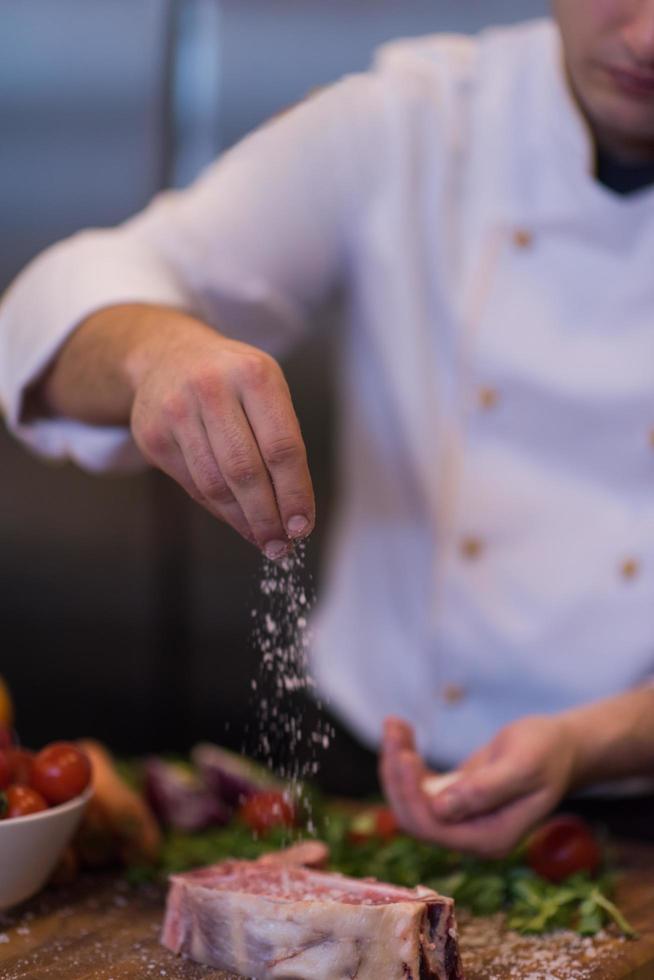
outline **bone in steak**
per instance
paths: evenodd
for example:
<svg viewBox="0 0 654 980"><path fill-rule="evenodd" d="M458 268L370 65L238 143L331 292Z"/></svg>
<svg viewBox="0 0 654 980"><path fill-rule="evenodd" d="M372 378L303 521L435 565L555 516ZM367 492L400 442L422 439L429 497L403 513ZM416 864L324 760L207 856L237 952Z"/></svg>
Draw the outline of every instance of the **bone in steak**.
<svg viewBox="0 0 654 980"><path fill-rule="evenodd" d="M463 980L453 901L425 888L409 889L312 870L289 863L261 860L255 861L228 861L172 877L162 937L163 945L198 962L258 980Z"/></svg>

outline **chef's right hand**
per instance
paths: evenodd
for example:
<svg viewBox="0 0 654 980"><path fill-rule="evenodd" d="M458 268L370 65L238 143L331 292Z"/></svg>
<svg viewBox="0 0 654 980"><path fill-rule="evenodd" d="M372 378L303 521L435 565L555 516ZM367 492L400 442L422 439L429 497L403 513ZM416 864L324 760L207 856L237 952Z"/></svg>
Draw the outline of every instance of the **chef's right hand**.
<svg viewBox="0 0 654 980"><path fill-rule="evenodd" d="M304 444L285 377L275 360L260 350L225 337L196 320L186 316L181 329L162 330L156 343L151 339L133 354L130 367L134 391L131 415L133 437L147 460L175 479L192 498L274 559L288 552L291 540L307 536L314 526L315 503Z"/></svg>

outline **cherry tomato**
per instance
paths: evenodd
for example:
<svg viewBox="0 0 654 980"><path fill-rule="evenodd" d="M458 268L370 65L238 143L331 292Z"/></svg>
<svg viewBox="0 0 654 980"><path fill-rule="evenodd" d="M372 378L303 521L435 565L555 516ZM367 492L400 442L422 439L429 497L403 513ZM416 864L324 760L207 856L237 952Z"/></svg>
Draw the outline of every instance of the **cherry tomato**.
<svg viewBox="0 0 654 980"><path fill-rule="evenodd" d="M6 725L0 723L0 749L5 749L10 748L13 744L13 735L11 729Z"/></svg>
<svg viewBox="0 0 654 980"><path fill-rule="evenodd" d="M34 753L29 750L15 747L6 750L11 767L11 782L22 785L30 785L32 777L34 762Z"/></svg>
<svg viewBox="0 0 654 980"><path fill-rule="evenodd" d="M91 764L85 753L71 743L56 742L47 746L36 755L31 781L31 786L36 790L52 805L64 803L79 795L89 784L91 777Z"/></svg>
<svg viewBox="0 0 654 980"><path fill-rule="evenodd" d="M5 792L7 804L7 809L5 815L8 819L40 812L48 809L47 803L40 793L29 787L15 784L10 786Z"/></svg>
<svg viewBox="0 0 654 980"><path fill-rule="evenodd" d="M377 806L368 808L355 816L350 825L347 836L351 844L362 844L374 840L381 842L388 842L396 837L401 830L391 809L383 806Z"/></svg>
<svg viewBox="0 0 654 980"><path fill-rule="evenodd" d="M8 753L4 750L0 748L0 790L5 789L12 781L12 767Z"/></svg>
<svg viewBox="0 0 654 980"><path fill-rule="evenodd" d="M532 870L551 882L558 883L574 873L585 871L594 874L599 868L601 861L601 851L590 827L582 818L572 815L562 815L553 818L534 831L527 840L526 859Z"/></svg>
<svg viewBox="0 0 654 980"><path fill-rule="evenodd" d="M262 791L252 795L239 809L238 815L251 830L259 834L264 834L274 827L279 826L291 827L295 824L296 816L294 807L282 792L276 791Z"/></svg>
<svg viewBox="0 0 654 980"><path fill-rule="evenodd" d="M376 814L376 833L379 838L384 841L391 841L400 834L400 827L393 811L387 807L380 807Z"/></svg>

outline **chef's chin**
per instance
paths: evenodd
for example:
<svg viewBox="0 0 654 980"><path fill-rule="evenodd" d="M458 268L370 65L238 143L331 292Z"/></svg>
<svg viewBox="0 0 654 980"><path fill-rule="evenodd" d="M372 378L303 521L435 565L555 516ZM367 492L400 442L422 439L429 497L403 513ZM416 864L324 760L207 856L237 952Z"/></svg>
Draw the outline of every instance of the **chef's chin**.
<svg viewBox="0 0 654 980"><path fill-rule="evenodd" d="M601 70L594 74L594 84L585 85L584 100L587 114L599 138L605 137L607 148L619 156L635 160L654 159L654 91L645 93L636 89L631 90L609 71Z"/></svg>

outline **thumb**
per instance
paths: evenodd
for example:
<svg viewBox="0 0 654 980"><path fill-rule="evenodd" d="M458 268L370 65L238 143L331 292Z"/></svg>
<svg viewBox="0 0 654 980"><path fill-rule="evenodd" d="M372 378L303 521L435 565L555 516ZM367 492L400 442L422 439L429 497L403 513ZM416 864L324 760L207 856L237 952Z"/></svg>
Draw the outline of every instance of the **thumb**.
<svg viewBox="0 0 654 980"><path fill-rule="evenodd" d="M516 771L514 760L505 757L494 762L484 765L477 769L461 770L456 780L448 787L430 798L430 804L432 812L436 818L445 822L457 822L490 813L529 793L535 788L533 778L527 773Z"/></svg>

